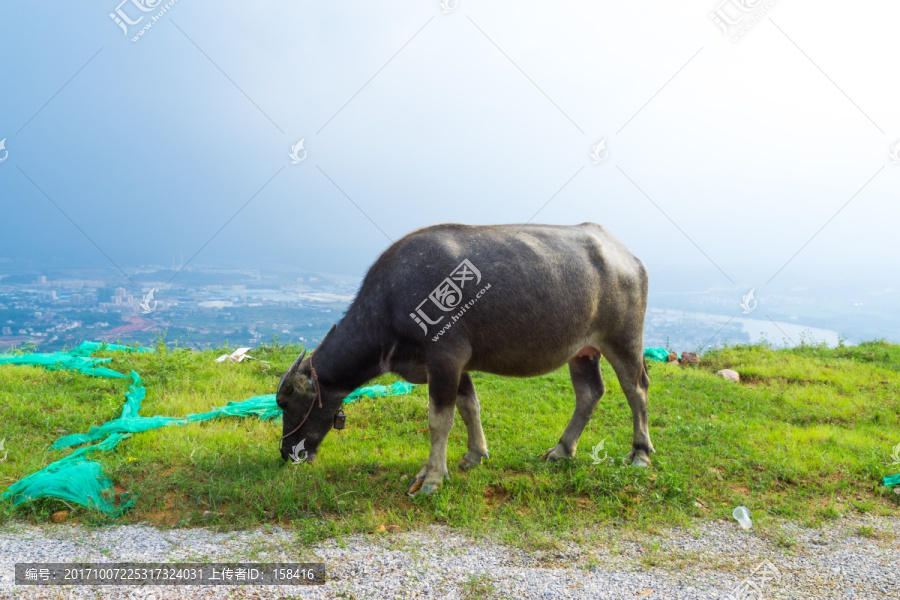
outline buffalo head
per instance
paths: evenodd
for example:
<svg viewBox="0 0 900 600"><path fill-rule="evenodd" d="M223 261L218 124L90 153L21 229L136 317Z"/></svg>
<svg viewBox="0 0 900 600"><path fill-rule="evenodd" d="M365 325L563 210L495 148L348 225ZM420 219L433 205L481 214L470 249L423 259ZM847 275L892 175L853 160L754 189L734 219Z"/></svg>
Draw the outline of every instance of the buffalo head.
<svg viewBox="0 0 900 600"><path fill-rule="evenodd" d="M283 412L283 432L280 451L283 459L295 462L311 462L315 459L320 444L333 425L335 417L341 408L343 395L337 394L322 387L318 379L313 373L312 357L306 358L305 350L284 374L279 383L276 393L276 402Z"/></svg>

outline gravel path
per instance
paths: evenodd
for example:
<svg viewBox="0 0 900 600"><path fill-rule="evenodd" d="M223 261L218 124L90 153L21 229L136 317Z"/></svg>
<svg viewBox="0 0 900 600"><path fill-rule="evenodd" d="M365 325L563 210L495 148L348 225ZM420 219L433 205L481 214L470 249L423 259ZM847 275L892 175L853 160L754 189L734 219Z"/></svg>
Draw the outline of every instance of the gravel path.
<svg viewBox="0 0 900 600"><path fill-rule="evenodd" d="M12 524L0 529L0 598L128 598L150 600L166 598L438 598L444 600L460 598L610 598L691 599L760 598L739 592L740 584L760 586L763 598L832 599L851 600L900 598L900 518L853 518L844 518L822 529L806 529L788 525L774 533L743 532L732 522L708 522L691 529L674 528L654 534L638 534L604 526L584 533L578 543L569 541L550 551L526 551L483 540L477 542L446 529L435 527L417 531L353 536L303 549L290 532L279 528L218 534L204 529L164 530L136 525L91 529L66 524L40 527ZM45 588L13 585L14 562L66 562L75 560L100 562L317 561L326 563L330 580L323 586L297 587L260 586L232 587L191 587L73 586ZM774 566L770 580L762 576Z"/></svg>

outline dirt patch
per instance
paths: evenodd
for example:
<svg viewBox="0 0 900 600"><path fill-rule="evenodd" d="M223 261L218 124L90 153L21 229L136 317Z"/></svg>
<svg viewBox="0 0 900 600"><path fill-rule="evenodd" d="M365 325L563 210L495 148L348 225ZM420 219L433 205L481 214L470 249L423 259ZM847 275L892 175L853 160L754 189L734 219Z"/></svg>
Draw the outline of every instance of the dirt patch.
<svg viewBox="0 0 900 600"><path fill-rule="evenodd" d="M729 483L725 486L732 492L744 496L750 496L753 492L746 486L741 484L735 483Z"/></svg>
<svg viewBox="0 0 900 600"><path fill-rule="evenodd" d="M511 495L498 484L494 484L484 487L483 495L487 508L494 509L507 500Z"/></svg>
<svg viewBox="0 0 900 600"><path fill-rule="evenodd" d="M156 525L173 526L181 521L185 511L184 510L185 503L191 499L186 495L181 495L170 493L165 497L162 508L158 504L152 509L143 511L141 516L151 523ZM221 507L217 507L216 512L222 513Z"/></svg>

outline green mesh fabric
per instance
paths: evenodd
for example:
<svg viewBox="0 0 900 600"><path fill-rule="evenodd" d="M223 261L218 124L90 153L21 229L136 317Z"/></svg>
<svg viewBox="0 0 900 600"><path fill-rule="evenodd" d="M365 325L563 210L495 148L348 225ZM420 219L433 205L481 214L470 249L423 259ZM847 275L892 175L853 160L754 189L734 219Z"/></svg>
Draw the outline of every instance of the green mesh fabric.
<svg viewBox="0 0 900 600"><path fill-rule="evenodd" d="M143 429L130 430L126 428L107 427L121 421L130 421L142 419L138 414L146 392L136 371L131 371L132 382L125 393L125 401L120 418L109 421L98 427L92 427L87 434L72 434L64 436L58 439L51 445L51 449L57 450L101 439L113 434L124 434L147 430Z"/></svg>
<svg viewBox="0 0 900 600"><path fill-rule="evenodd" d="M141 353L156 352L153 348L148 347L130 346L102 342L82 341L80 345L69 352L69 354L79 356L89 356L95 352L102 351L119 351L133 353Z"/></svg>
<svg viewBox="0 0 900 600"><path fill-rule="evenodd" d="M247 417L254 416L262 420L272 420L280 417L283 411L276 405L275 394L256 396L240 402L230 402L223 406L214 408L207 412L190 414L183 417L154 416L146 417L137 414L145 392L138 375L132 371L134 381L126 394L126 403L121 417L91 428L87 433L66 435L58 439L50 448L55 449L62 449L101 439L112 434L130 434L173 425L182 425L225 417ZM414 385L406 382L399 381L391 386L376 385L357 389L345 398L344 403L349 403L363 397L373 398L378 397L409 394ZM128 412L129 406L133 406L133 412Z"/></svg>
<svg viewBox="0 0 900 600"><path fill-rule="evenodd" d="M350 403L362 397L374 398L377 397L397 395L404 395L409 394L416 385L403 381L397 381L389 387L381 385L370 386L356 389L344 399L344 403Z"/></svg>
<svg viewBox="0 0 900 600"><path fill-rule="evenodd" d="M75 371L92 376L112 378L126 378L126 375L98 365L109 363L112 358L96 358L91 356L94 352L101 351L153 352L153 348L121 346L123 345L83 341L79 346L67 352L36 353L17 355L0 355L0 365L7 364L41 366L50 370L62 369Z"/></svg>
<svg viewBox="0 0 900 600"><path fill-rule="evenodd" d="M57 450L101 440L98 444L78 449L61 459L11 485L1 496L10 500L16 505L43 497L59 498L117 517L135 503L133 499L116 506L114 500L113 482L104 473L100 464L87 458L87 454L99 450L108 451L114 449L119 442L133 434L166 426L181 425L226 417L256 417L263 420L280 418L282 412L275 402L275 394L256 396L240 402L231 402L206 412L179 417L157 416L147 417L138 415L146 392L138 373L132 370L130 375L132 382L124 394L125 400L120 416L101 425L93 427L86 433L66 435L56 440L50 447ZM0 356L0 364L36 365L51 369L71 369L90 376L125 378L129 376L98 365L107 363L113 359L90 357L93 352L104 350L138 352L154 351L148 348L137 348L92 342L84 342L70 352L41 353L13 356ZM388 387L379 385L355 389L343 402L348 403L363 397L373 398L377 397L409 394L414 385L400 381Z"/></svg>
<svg viewBox="0 0 900 600"><path fill-rule="evenodd" d="M644 357L653 360L666 362L668 360L668 356L669 352L663 348L649 347L644 349Z"/></svg>
<svg viewBox="0 0 900 600"><path fill-rule="evenodd" d="M14 505L44 497L58 498L82 505L102 512L114 517L119 516L136 502L131 500L118 506L114 504L113 483L103 471L99 462L88 460L87 455L98 450L106 451L114 449L126 435L114 434L104 439L101 443L76 450L67 456L28 476L11 485L2 497L11 499Z"/></svg>
<svg viewBox="0 0 900 600"><path fill-rule="evenodd" d="M150 417L136 416L124 416L94 427L84 434L72 434L61 437L50 447L53 449L62 449L97 440L113 434L132 434L173 425L182 425L230 416L240 417L255 416L264 420L272 419L281 416L281 410L275 402L275 394L254 397L240 402L230 402L224 406L215 408L207 412L191 414L183 417L154 416ZM140 388L142 396L144 388Z"/></svg>
<svg viewBox="0 0 900 600"><path fill-rule="evenodd" d="M24 355L0 356L0 365L8 364L41 366L49 370L63 369L76 371L86 375L113 378L125 378L125 375L98 365L110 362L111 358L96 358L84 356L79 356L63 352L55 352L53 353L45 353Z"/></svg>

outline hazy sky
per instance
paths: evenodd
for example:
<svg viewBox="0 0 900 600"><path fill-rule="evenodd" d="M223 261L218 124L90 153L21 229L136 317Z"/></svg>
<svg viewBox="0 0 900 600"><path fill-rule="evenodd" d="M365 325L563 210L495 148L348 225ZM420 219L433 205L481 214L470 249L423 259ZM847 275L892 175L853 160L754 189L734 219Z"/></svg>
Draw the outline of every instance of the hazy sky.
<svg viewBox="0 0 900 600"><path fill-rule="evenodd" d="M863 268L883 267L887 278L897 282L900 167L888 155L900 139L897 32L900 4L739 0L674 2L478 2L465 0L438 2L259 1L175 2L135 43L131 38L167 5L154 0L110 2L36 4L22 0L0 3L0 139L7 138L0 154L0 257L57 258L70 263L126 265L169 264L179 253L201 265L241 258L252 264L297 263L314 270L361 274L389 242L416 228L440 222L598 222L608 227L654 270L701 272L710 284L764 284L787 263L774 282L787 285L810 269L841 279ZM292 165L290 148L303 138L306 159ZM709 15L739 22L726 35ZM604 138L607 151L595 165L591 148Z"/></svg>

